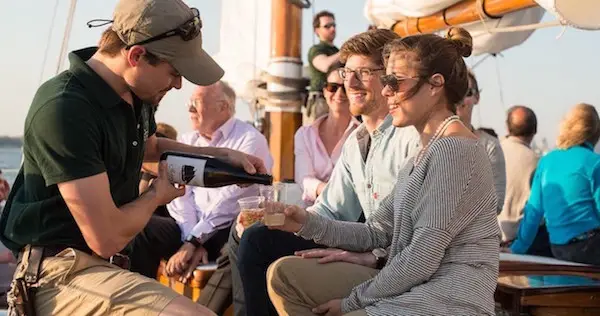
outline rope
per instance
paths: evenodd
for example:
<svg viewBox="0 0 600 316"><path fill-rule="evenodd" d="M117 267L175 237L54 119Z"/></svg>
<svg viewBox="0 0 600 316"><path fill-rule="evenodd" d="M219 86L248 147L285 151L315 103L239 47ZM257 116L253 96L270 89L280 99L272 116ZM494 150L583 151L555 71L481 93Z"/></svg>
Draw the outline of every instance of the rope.
<svg viewBox="0 0 600 316"><path fill-rule="evenodd" d="M66 25L65 32L61 46L61 50L59 56L59 58L56 70L56 74L59 73L68 48L68 43L72 26L77 0L71 0L71 2L68 19Z"/></svg>
<svg viewBox="0 0 600 316"><path fill-rule="evenodd" d="M44 70L45 70L48 57L52 34L54 29L56 16L57 15L59 0L56 0L55 3L51 20L50 26L47 37L47 42L46 46L42 63L42 67L40 72L38 85L39 84L41 84L43 79Z"/></svg>
<svg viewBox="0 0 600 316"><path fill-rule="evenodd" d="M498 58L495 58L495 62L497 79L498 83L500 100L504 110L506 110L506 105L504 99L502 84L500 73L500 69L499 65ZM494 57L497 57L496 54L493 54Z"/></svg>

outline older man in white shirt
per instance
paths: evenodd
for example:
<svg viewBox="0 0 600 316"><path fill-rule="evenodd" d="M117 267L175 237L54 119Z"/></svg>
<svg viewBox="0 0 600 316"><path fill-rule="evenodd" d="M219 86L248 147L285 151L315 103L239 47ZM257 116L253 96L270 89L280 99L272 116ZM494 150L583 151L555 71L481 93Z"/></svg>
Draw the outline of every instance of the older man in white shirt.
<svg viewBox="0 0 600 316"><path fill-rule="evenodd" d="M169 259L166 268L167 275L179 275L182 281L187 281L196 266L216 260L227 240L230 228L239 212L238 199L248 196L255 196L259 194L258 185L240 188L237 184L224 187L216 188L186 187L185 195L174 200L166 206L172 219L153 217L135 246L138 247L137 256L141 253L140 249L148 249L145 263L143 268L136 271L153 278L161 259ZM208 87L198 86L194 91L188 106L193 131L179 136L177 141L190 145L199 146L224 147L238 150L262 158L267 169L271 169L273 164L266 138L252 126L235 118L235 91L226 83L221 81Z"/></svg>

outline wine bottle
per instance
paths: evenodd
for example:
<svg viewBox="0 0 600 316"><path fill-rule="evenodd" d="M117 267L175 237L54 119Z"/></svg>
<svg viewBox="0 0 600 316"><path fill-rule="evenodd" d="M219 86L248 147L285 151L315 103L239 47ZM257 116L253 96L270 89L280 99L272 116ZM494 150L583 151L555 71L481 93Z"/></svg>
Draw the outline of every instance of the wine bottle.
<svg viewBox="0 0 600 316"><path fill-rule="evenodd" d="M175 183L201 187L220 187L235 184L256 184L271 185L273 181L272 176L267 174L249 174L243 168L234 166L227 162L211 156L168 151L163 153L160 158L161 161L166 161L168 166L168 178L171 183Z"/></svg>

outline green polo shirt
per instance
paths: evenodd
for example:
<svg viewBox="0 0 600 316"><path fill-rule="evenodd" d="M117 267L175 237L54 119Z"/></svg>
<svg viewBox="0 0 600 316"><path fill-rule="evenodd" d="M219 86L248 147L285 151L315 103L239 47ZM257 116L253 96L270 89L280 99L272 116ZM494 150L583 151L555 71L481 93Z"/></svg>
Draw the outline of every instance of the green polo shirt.
<svg viewBox="0 0 600 316"><path fill-rule="evenodd" d="M142 103L135 95L133 106L124 101L108 84L85 63L98 48L87 48L69 53L70 68L46 82L37 91L26 118L24 131L23 162L0 219L0 240L12 251L17 252L27 244L42 246L67 246L85 250L89 249L82 234L59 191L56 184L104 173L108 176L112 198L118 207L137 199L141 168L147 137L155 133L154 106Z"/></svg>
<svg viewBox="0 0 600 316"><path fill-rule="evenodd" d="M314 58L319 55L324 55L329 56L333 55L339 51L338 48L326 42L321 41L321 42L317 44L312 46L309 50L308 55L308 59L310 74L310 91L317 91L321 92L326 82L326 74L320 71L314 67L312 63Z"/></svg>

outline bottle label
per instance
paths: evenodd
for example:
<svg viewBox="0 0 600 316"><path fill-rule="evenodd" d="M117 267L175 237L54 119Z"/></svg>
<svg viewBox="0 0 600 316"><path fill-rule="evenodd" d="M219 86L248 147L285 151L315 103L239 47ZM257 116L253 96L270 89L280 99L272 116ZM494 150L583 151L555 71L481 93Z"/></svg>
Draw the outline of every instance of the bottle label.
<svg viewBox="0 0 600 316"><path fill-rule="evenodd" d="M168 178L170 182L194 186L203 187L204 171L206 163L206 160L171 155L166 159L168 166Z"/></svg>

